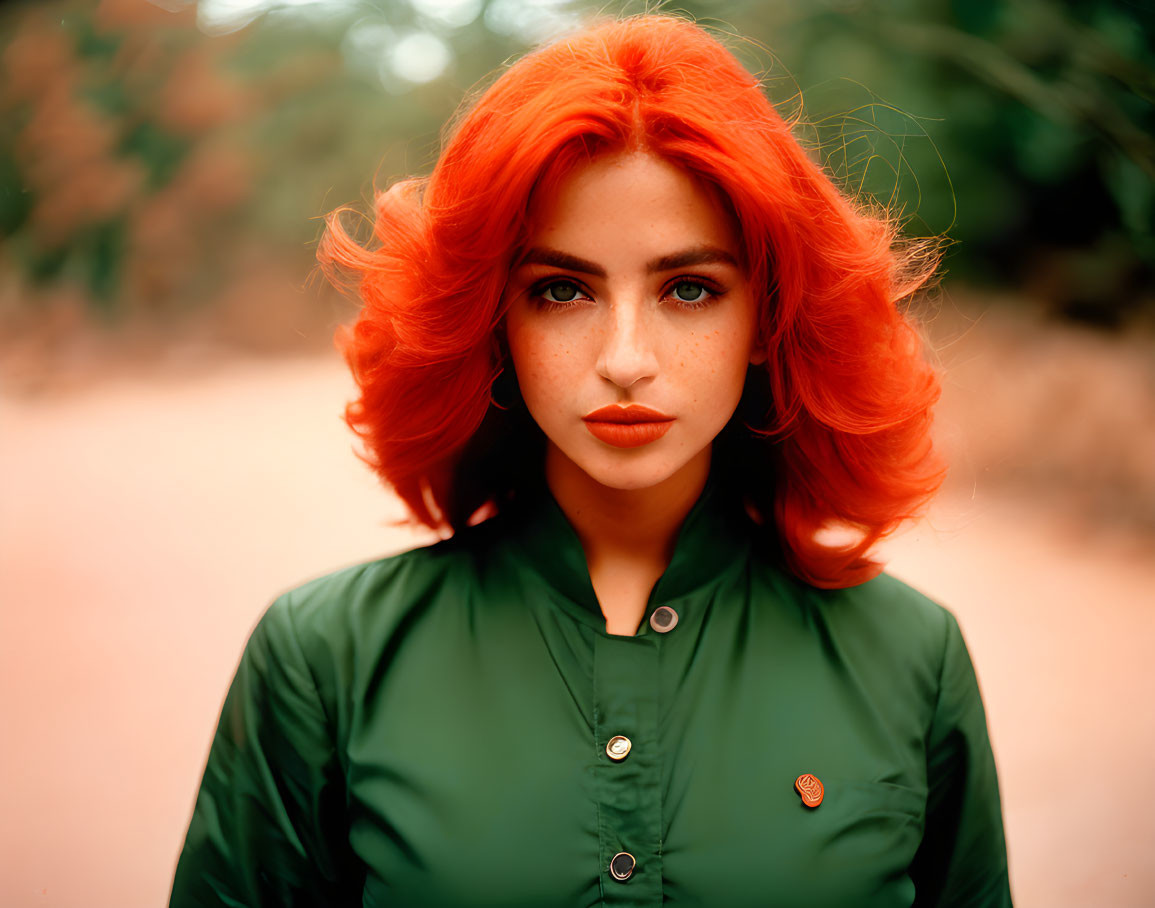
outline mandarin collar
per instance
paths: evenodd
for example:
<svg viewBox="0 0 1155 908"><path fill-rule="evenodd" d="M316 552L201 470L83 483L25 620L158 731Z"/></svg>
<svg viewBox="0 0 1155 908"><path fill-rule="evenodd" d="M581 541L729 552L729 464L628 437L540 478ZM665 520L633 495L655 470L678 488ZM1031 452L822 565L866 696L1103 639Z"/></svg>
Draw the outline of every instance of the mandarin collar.
<svg viewBox="0 0 1155 908"><path fill-rule="evenodd" d="M647 633L649 615L659 606L687 597L717 580L733 562L746 556L750 548L749 520L740 507L729 503L712 475L678 531L671 561L651 592L639 635ZM510 516L512 537L533 569L557 592L604 623L604 618L590 579L585 554L577 534L544 481L514 507Z"/></svg>

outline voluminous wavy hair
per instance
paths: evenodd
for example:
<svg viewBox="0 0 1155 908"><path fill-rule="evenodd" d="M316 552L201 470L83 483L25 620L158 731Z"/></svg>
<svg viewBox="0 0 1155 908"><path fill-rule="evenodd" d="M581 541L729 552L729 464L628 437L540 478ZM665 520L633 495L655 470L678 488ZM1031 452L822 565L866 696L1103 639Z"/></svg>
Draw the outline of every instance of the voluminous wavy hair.
<svg viewBox="0 0 1155 908"><path fill-rule="evenodd" d="M639 150L661 157L720 191L735 218L752 287L761 289L758 341L768 355L764 365L751 367L742 404L715 446L715 461L756 521L775 525L784 561L797 576L818 587L842 587L864 582L882 569L870 556L871 546L921 509L942 483L944 469L929 440L931 414L940 386L900 305L929 280L935 263L919 246L899 242L892 218L871 213L842 194L803 149L753 77L720 41L692 22L662 14L600 22L514 62L457 120L428 179L400 181L375 196L374 243L365 247L342 228L341 209L330 214L317 256L332 281L357 289L363 306L355 322L338 333L338 341L359 386L361 396L347 406L346 419L363 440L366 459L406 503L416 521L446 533L491 516L540 481L545 441L519 401L504 347L502 296L511 266L525 246L530 195L553 188L569 172L601 154ZM835 543L828 529L854 530Z"/></svg>

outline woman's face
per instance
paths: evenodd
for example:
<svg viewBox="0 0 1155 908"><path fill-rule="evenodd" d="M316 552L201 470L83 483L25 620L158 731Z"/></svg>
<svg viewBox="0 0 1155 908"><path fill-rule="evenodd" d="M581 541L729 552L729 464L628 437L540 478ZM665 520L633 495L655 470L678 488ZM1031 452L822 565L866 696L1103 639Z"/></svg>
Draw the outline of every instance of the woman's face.
<svg viewBox="0 0 1155 908"><path fill-rule="evenodd" d="M641 490L708 463L711 444L735 410L742 392L755 334L756 303L740 264L740 248L734 225L714 193L678 167L645 153L601 157L569 174L553 195L530 200L531 232L525 253L514 265L506 291L508 345L525 403L553 448L603 486Z"/></svg>

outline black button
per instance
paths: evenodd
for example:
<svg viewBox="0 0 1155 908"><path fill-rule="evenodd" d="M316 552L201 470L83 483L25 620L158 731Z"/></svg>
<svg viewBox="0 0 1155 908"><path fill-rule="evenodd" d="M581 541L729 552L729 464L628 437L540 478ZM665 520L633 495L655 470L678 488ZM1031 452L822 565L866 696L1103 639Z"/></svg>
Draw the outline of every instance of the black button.
<svg viewBox="0 0 1155 908"><path fill-rule="evenodd" d="M635 868L636 864L634 857L630 854L625 852L620 852L611 859L609 868L612 876L619 881L626 881L632 874Z"/></svg>
<svg viewBox="0 0 1155 908"><path fill-rule="evenodd" d="M660 633L665 633L673 629L676 625L678 621L678 616L675 610L667 606L661 606L652 613L650 620L651 627L656 631Z"/></svg>

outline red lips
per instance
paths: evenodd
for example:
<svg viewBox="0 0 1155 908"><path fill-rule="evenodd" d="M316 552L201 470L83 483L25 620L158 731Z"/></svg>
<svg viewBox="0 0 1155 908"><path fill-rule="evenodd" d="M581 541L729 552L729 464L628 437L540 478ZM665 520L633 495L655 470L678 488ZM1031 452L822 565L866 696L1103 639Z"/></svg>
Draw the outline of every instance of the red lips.
<svg viewBox="0 0 1155 908"><path fill-rule="evenodd" d="M649 444L661 438L670 428L675 418L641 405L634 404L624 407L615 405L605 406L588 414L583 418L590 432L601 441L616 447L631 448Z"/></svg>

